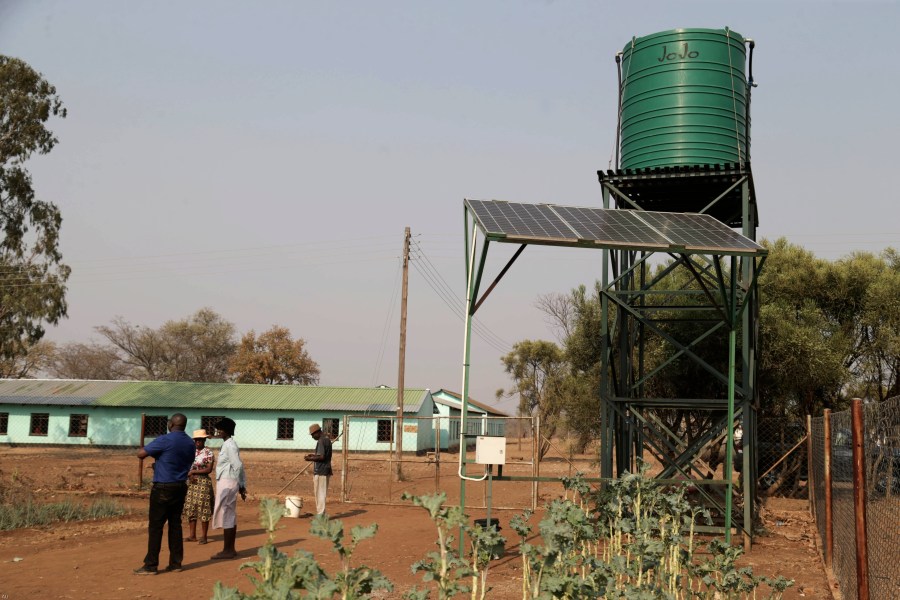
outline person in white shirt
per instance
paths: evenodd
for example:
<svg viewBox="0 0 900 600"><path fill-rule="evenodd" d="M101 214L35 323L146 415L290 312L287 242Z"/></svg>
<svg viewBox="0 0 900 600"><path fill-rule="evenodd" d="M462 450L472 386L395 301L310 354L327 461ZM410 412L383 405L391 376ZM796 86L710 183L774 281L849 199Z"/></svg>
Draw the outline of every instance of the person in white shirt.
<svg viewBox="0 0 900 600"><path fill-rule="evenodd" d="M238 494L246 501L246 484L244 467L240 457L239 449L233 438L236 423L230 418L224 418L215 425L217 437L221 437L224 441L219 453L215 471L217 483L215 506L212 519L213 529L224 529L224 546L222 551L213 555L211 559L232 559L237 557L237 552L235 548L236 532L236 502Z"/></svg>

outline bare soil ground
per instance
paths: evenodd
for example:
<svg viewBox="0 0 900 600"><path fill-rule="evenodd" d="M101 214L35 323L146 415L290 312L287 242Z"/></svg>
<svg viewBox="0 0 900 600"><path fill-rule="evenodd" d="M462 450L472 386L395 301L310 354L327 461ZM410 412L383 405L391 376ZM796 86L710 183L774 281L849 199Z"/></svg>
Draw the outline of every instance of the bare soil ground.
<svg viewBox="0 0 900 600"><path fill-rule="evenodd" d="M37 499L55 502L67 497L89 499L111 494L132 510L127 516L90 522L70 523L0 533L0 600L32 598L210 598L215 581L247 591L253 588L240 569L241 563L252 560L267 538L258 521L258 498L274 494L305 466L296 456L262 452L245 452L251 495L238 509L238 559L229 562L209 559L222 545L221 531L213 531L208 545L185 542L185 572L145 577L133 576L132 570L140 565L146 549L147 491L136 491L137 463L132 452L89 450L76 453L66 449L0 448L0 485L14 477L29 486ZM410 572L410 565L434 548L435 530L423 509L375 502L397 502L404 488L417 493L431 492L437 484L455 501L460 497L455 465L445 456L436 482L434 465L404 465L408 481L387 485L388 464L353 460L347 465L350 502L340 502L341 461L337 461L328 514L344 521L346 530L355 525L379 524L377 536L361 545L353 561L380 569L395 585L395 592L377 597L396 598L420 580ZM770 499L764 512L766 533L757 537L752 551L743 560L759 574L780 575L797 580L784 598L832 598L815 546L813 528L805 500ZM506 555L490 565L491 598L521 598L521 565L516 538L507 523L519 511L495 509L491 516L498 517L508 538ZM309 534L309 516L282 519L276 542L288 555L299 549L310 550L330 573L339 565L327 543ZM492 505L513 505L521 509L531 505L531 484L506 482L494 485ZM581 457L574 466L559 457L541 464L541 475L564 475L573 469L595 471L587 457ZM473 484L466 492L472 518L483 518L487 489ZM305 472L279 496L299 494L310 507L311 479ZM558 486L540 484L539 505L562 491ZM165 564L168 554L164 547L160 563Z"/></svg>

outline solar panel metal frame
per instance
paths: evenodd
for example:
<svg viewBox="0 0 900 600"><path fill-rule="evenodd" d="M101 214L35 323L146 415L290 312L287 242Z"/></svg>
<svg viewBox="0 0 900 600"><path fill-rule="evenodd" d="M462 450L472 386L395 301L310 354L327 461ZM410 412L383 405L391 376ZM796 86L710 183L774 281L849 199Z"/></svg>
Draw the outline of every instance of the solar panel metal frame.
<svg viewBox="0 0 900 600"><path fill-rule="evenodd" d="M697 213L675 213L567 206L552 204L529 204L492 200L477 200L465 199L465 205L487 239L500 242L577 247L663 251L684 254L767 255L767 250L752 240L736 232L710 215Z"/></svg>

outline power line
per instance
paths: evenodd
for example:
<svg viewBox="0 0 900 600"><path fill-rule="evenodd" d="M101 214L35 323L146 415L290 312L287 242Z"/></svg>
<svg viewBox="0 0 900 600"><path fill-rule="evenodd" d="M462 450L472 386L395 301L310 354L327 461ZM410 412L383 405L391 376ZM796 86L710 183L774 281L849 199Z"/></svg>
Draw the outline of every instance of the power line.
<svg viewBox="0 0 900 600"><path fill-rule="evenodd" d="M431 275L422 269L416 261L410 261L415 270L421 274L425 282L432 290L460 321L464 321L464 315L459 309L451 304L447 298L438 288L431 278ZM489 345L501 353L506 353L508 349L498 345L488 336L482 333L481 329L476 326L474 319L472 323L473 332L486 342Z"/></svg>
<svg viewBox="0 0 900 600"><path fill-rule="evenodd" d="M84 261L69 261L65 264L78 274L116 275L120 273L133 274L138 269L148 270L176 267L206 268L224 263L229 265L256 264L262 259L274 257L284 260L295 260L298 256L307 260L322 256L326 257L364 255L368 256L374 251L384 252L389 251L393 254L394 247L386 241L378 243L364 243L365 238L350 240L337 240L304 244L280 245L251 248L216 250L146 256L119 257ZM18 274L28 269L29 265L0 266L0 273ZM315 246L311 249L306 247Z"/></svg>
<svg viewBox="0 0 900 600"><path fill-rule="evenodd" d="M511 348L510 344L494 332L479 319L473 316L472 323L473 330L483 338L490 338L494 347L504 353L508 352ZM458 316L464 320L465 312L464 308L465 302L459 295L455 294L446 282L432 266L431 272L442 281L444 290L451 295L455 297L458 302Z"/></svg>
<svg viewBox="0 0 900 600"><path fill-rule="evenodd" d="M464 300L456 293L430 260L418 240L414 240L413 245L417 255L413 257L423 259L412 261L414 267L420 274L432 290L461 321L465 318ZM511 349L511 345L491 330L477 319L473 317L472 322L473 332L492 347L502 353L508 353ZM449 298L456 300L456 304L450 303Z"/></svg>
<svg viewBox="0 0 900 600"><path fill-rule="evenodd" d="M96 274L97 279L85 279L77 278L78 282L82 284L115 283L123 281L153 280L174 278L184 276L190 276L194 277L203 276L228 275L238 273L252 273L272 271L283 271L287 266L283 264L264 266L257 264L250 264L246 267L236 268L223 267L217 270L176 270L159 274L157 270L131 271L115 273ZM396 253L391 255L371 256L367 254L364 258L350 257L342 260L320 261L299 265L314 268L342 264L392 260L396 260ZM16 288L37 287L57 284L50 282L38 282L5 284L0 276L0 286L7 288ZM78 274L74 273L69 279L70 284ZM295 269L299 263L295 262L288 266Z"/></svg>

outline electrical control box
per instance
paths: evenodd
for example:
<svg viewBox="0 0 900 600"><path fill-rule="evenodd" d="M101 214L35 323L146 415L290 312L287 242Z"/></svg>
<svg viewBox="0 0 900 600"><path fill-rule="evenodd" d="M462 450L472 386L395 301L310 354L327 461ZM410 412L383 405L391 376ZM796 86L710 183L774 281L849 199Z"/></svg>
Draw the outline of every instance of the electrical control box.
<svg viewBox="0 0 900 600"><path fill-rule="evenodd" d="M478 464L505 465L505 460L506 438L495 436L477 436L476 441L475 462Z"/></svg>

